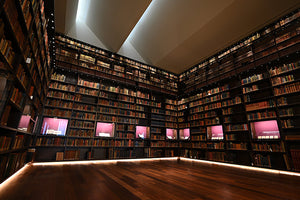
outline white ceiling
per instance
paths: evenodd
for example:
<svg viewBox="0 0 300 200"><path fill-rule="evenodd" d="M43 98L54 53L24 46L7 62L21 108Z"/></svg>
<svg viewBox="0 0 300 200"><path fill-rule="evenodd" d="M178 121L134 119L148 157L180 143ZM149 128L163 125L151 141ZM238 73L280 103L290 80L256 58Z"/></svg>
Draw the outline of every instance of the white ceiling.
<svg viewBox="0 0 300 200"><path fill-rule="evenodd" d="M295 0L181 0L80 0L84 2L90 2L88 7L85 12L87 18L76 21L76 16L79 0L60 0L55 0L55 21L56 31L77 39L108 50L146 63L176 73L180 73L214 54L238 41L275 20L300 7L300 0Z"/></svg>

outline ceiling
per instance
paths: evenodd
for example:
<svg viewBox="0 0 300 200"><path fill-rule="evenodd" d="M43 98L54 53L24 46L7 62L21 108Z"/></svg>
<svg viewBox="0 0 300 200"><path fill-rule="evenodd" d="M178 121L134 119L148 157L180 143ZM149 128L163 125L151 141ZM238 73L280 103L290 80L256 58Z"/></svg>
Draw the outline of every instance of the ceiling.
<svg viewBox="0 0 300 200"><path fill-rule="evenodd" d="M55 0L54 8L55 26L56 31L77 39L139 61L173 72L178 74L256 31L277 19L300 7L300 0L294 0L203 0L105 0ZM84 7L84 3L89 4ZM78 7L80 12L77 14Z"/></svg>

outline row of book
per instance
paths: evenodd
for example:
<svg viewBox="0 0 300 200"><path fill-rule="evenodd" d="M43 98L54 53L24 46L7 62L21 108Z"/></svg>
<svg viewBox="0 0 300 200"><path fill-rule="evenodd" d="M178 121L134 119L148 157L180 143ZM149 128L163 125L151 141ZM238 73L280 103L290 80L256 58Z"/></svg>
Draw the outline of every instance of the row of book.
<svg viewBox="0 0 300 200"><path fill-rule="evenodd" d="M205 119L205 125L211 125L220 124L220 121L218 117L211 119Z"/></svg>
<svg viewBox="0 0 300 200"><path fill-rule="evenodd" d="M260 33L261 32L258 32L251 37L250 36L248 40L244 40L239 43L228 50L220 53L220 54L216 57L221 58L231 53L233 53L237 51L239 49L249 45L250 44L254 41L258 39L261 35L265 35L270 33L271 31L275 30L281 26L285 26L285 24L289 23L295 19L297 19L299 15L299 12L298 12L290 17L288 17L275 24L275 26L272 26L267 28ZM207 60L205 60L205 61L196 66L197 67L192 68L179 76L179 81L188 80L194 79L190 76L195 75L195 73L192 72L200 72L200 70L205 68L205 66L207 66L211 63ZM196 73L199 74L201 75L201 73Z"/></svg>
<svg viewBox="0 0 300 200"><path fill-rule="evenodd" d="M75 120L71 120L70 126L71 125L72 127L81 128L94 128L94 123L90 121L83 121Z"/></svg>
<svg viewBox="0 0 300 200"><path fill-rule="evenodd" d="M52 74L51 75L51 80L55 80L63 82L65 82L66 78L67 77L63 74L59 74L55 72Z"/></svg>
<svg viewBox="0 0 300 200"><path fill-rule="evenodd" d="M281 145L282 144L274 144L264 143L266 144L253 143L252 146L253 150L258 151L262 151L277 152L282 152L284 151Z"/></svg>
<svg viewBox="0 0 300 200"><path fill-rule="evenodd" d="M206 136L204 135L192 135L191 138L192 141L205 141L206 140Z"/></svg>
<svg viewBox="0 0 300 200"><path fill-rule="evenodd" d="M86 55L84 54L80 54L79 59L82 61L93 63L95 63L96 59L91 56Z"/></svg>
<svg viewBox="0 0 300 200"><path fill-rule="evenodd" d="M37 138L36 142L36 146L63 146L65 141L64 138L58 137L41 137Z"/></svg>
<svg viewBox="0 0 300 200"><path fill-rule="evenodd" d="M219 103L208 104L210 105L205 105L204 108L205 111L212 110L219 108L223 107L222 106L221 102L217 102Z"/></svg>
<svg viewBox="0 0 300 200"><path fill-rule="evenodd" d="M91 113L77 112L73 112L72 114L72 118L76 118L90 120L95 120L95 114Z"/></svg>
<svg viewBox="0 0 300 200"><path fill-rule="evenodd" d="M59 98L63 100L68 100L73 101L74 99L74 95L73 93L69 93L57 91L50 90L47 95L47 97L52 97Z"/></svg>
<svg viewBox="0 0 300 200"><path fill-rule="evenodd" d="M63 108L67 109L65 108L72 109L73 107L73 102L67 101L63 101L55 99L54 100L48 99L47 100L45 104L46 106L50 106Z"/></svg>
<svg viewBox="0 0 300 200"><path fill-rule="evenodd" d="M165 120L169 122L173 122L176 123L178 118L174 116L167 116L166 115Z"/></svg>
<svg viewBox="0 0 300 200"><path fill-rule="evenodd" d="M271 168L271 162L270 155L266 155L256 154L253 156L253 159L254 163L252 163L256 166L265 167Z"/></svg>
<svg viewBox="0 0 300 200"><path fill-rule="evenodd" d="M98 91L96 90L91 89L87 88L77 87L75 91L77 93L83 94L86 95L94 96L98 96Z"/></svg>
<svg viewBox="0 0 300 200"><path fill-rule="evenodd" d="M208 151L207 153L206 151L206 157L208 160L215 161L219 161L224 162L225 160L225 152L212 152Z"/></svg>
<svg viewBox="0 0 300 200"><path fill-rule="evenodd" d="M300 61L298 61L298 62L286 64L281 65L283 66L275 67L269 70L269 72L271 76L275 76L286 72L292 71L298 69L300 65Z"/></svg>
<svg viewBox="0 0 300 200"><path fill-rule="evenodd" d="M131 139L127 140L115 140L114 143L114 147L133 147L134 145L134 141Z"/></svg>
<svg viewBox="0 0 300 200"><path fill-rule="evenodd" d="M166 146L166 142L164 141L151 141L151 145L149 146L154 147L165 147Z"/></svg>
<svg viewBox="0 0 300 200"><path fill-rule="evenodd" d="M62 41L66 43L66 44L70 44L71 47L76 49L80 49L81 51L85 51L93 55L99 56L104 55L108 56L105 51L101 50L102 49L97 49L93 47L83 44L61 36L56 36L56 38L58 41ZM116 56L118 55L113 55L112 57L113 61L115 59L119 59L121 60L117 60L121 63L123 62L129 65L130 67L131 65L135 68L146 69L150 68L150 67L132 60L126 58L120 57ZM99 60L98 61L97 59L97 64L101 65L100 66L108 68L109 66L110 65ZM118 71L123 71L122 66L120 70L118 67ZM98 63L98 62L102 62L100 63Z"/></svg>
<svg viewBox="0 0 300 200"><path fill-rule="evenodd" d="M121 124L117 124L116 128L118 129L116 130L123 130L127 129L129 131L134 131L135 129L134 125L129 125Z"/></svg>
<svg viewBox="0 0 300 200"><path fill-rule="evenodd" d="M79 160L80 154L80 150L66 150L63 155L64 155L64 158L62 159L67 160Z"/></svg>
<svg viewBox="0 0 300 200"><path fill-rule="evenodd" d="M26 159L27 153L26 151L24 152L17 153L13 153L6 155L2 155L0 158L0 181L2 181L13 174L14 173L22 167L24 166Z"/></svg>
<svg viewBox="0 0 300 200"><path fill-rule="evenodd" d="M237 131L242 130L240 131L248 130L248 125L246 124L230 124L225 126L225 131Z"/></svg>
<svg viewBox="0 0 300 200"><path fill-rule="evenodd" d="M247 143L234 143L230 142L228 143L227 144L227 149L238 150L247 150Z"/></svg>
<svg viewBox="0 0 300 200"><path fill-rule="evenodd" d="M146 114L144 113L137 113L136 112L135 117L140 118L146 118Z"/></svg>
<svg viewBox="0 0 300 200"><path fill-rule="evenodd" d="M283 117L286 116L294 116L294 109L292 108L288 108L286 109L280 109L279 112L279 116Z"/></svg>
<svg viewBox="0 0 300 200"><path fill-rule="evenodd" d="M206 101L216 101L217 98L228 98L226 97L230 94L226 93L223 97L222 94L217 97L211 97L209 96L214 95L229 90L230 86L227 84L220 87L218 87L202 92L188 98L182 98L182 99L178 101L178 105L180 105L197 100L207 97L209 98L206 98Z"/></svg>
<svg viewBox="0 0 300 200"><path fill-rule="evenodd" d="M294 77L294 75L292 74L288 75L279 77L272 78L271 81L272 85L275 86L289 82L291 82L295 80Z"/></svg>
<svg viewBox="0 0 300 200"><path fill-rule="evenodd" d="M263 74L255 74L251 76L243 79L241 80L241 84L243 85L258 81L264 79L264 78Z"/></svg>
<svg viewBox="0 0 300 200"><path fill-rule="evenodd" d="M87 130L77 129L73 129L71 128L68 133L68 136L84 137L93 137L94 133L94 130Z"/></svg>
<svg viewBox="0 0 300 200"><path fill-rule="evenodd" d="M154 140L165 140L165 136L160 134L151 134L151 139Z"/></svg>
<svg viewBox="0 0 300 200"><path fill-rule="evenodd" d="M228 100L226 101L222 101L222 107L230 106L242 103L241 100L241 98L237 96L238 97L236 97L233 99Z"/></svg>
<svg viewBox="0 0 300 200"><path fill-rule="evenodd" d="M71 92L75 92L75 86L71 85L67 84L69 85L58 83L60 82L51 82L49 88L54 89L62 90L64 91Z"/></svg>
<svg viewBox="0 0 300 200"><path fill-rule="evenodd" d="M134 103L135 101L136 100L132 97L120 95L118 99L122 101L124 101Z"/></svg>
<svg viewBox="0 0 300 200"><path fill-rule="evenodd" d="M198 121L194 121L190 122L190 126L193 127L204 126L204 123L206 123L202 120L196 120Z"/></svg>
<svg viewBox="0 0 300 200"><path fill-rule="evenodd" d="M16 75L19 81L20 81L26 91L29 81L28 76L23 67L20 63L17 71L16 74Z"/></svg>
<svg viewBox="0 0 300 200"><path fill-rule="evenodd" d="M0 44L0 50L2 54L6 59L7 62L11 65L13 64L15 56L15 54L14 50L12 46L12 42L4 37L4 24L2 20L0 22L0 35L2 35L1 37ZM2 34L1 33L2 31Z"/></svg>
<svg viewBox="0 0 300 200"><path fill-rule="evenodd" d="M245 107L246 111L251 111L267 108L271 108L275 106L275 102L272 100L267 100L269 101L265 101L249 104L248 103Z"/></svg>
<svg viewBox="0 0 300 200"><path fill-rule="evenodd" d="M121 139L134 139L134 133L123 132L117 131L115 135L116 138Z"/></svg>
<svg viewBox="0 0 300 200"><path fill-rule="evenodd" d="M243 87L243 94L250 93L251 92L258 91L259 90L258 85L252 85L249 87Z"/></svg>
<svg viewBox="0 0 300 200"><path fill-rule="evenodd" d="M90 146L91 144L91 140L87 139L67 139L66 145L69 146Z"/></svg>
<svg viewBox="0 0 300 200"><path fill-rule="evenodd" d="M233 114L234 113L232 107L228 108L222 109L222 114L225 115Z"/></svg>
<svg viewBox="0 0 300 200"><path fill-rule="evenodd" d="M90 88L99 89L100 87L100 83L93 82L81 79L80 77L78 80L78 83L77 84L81 86L90 87Z"/></svg>
<svg viewBox="0 0 300 200"><path fill-rule="evenodd" d="M257 120L271 118L276 118L276 112L274 111L266 111L264 112L259 112L247 114L248 120Z"/></svg>
<svg viewBox="0 0 300 200"><path fill-rule="evenodd" d="M176 142L177 143L173 142L166 142L165 147L169 147L170 149L170 147L175 148L179 147L179 144Z"/></svg>
<svg viewBox="0 0 300 200"><path fill-rule="evenodd" d="M10 149L11 141L12 141L12 137L6 136L1 136L0 139L0 151L5 151Z"/></svg>
<svg viewBox="0 0 300 200"><path fill-rule="evenodd" d="M293 163L293 167L295 171L300 171L300 150L298 149L291 149L290 152L291 152L291 156Z"/></svg>
<svg viewBox="0 0 300 200"><path fill-rule="evenodd" d="M177 123L166 122L165 125L165 127L170 128L178 128L178 127Z"/></svg>
<svg viewBox="0 0 300 200"><path fill-rule="evenodd" d="M10 100L18 106L21 107L23 104L25 97L25 95L23 91L18 88L14 87L13 91L12 89L12 93L10 99Z"/></svg>
<svg viewBox="0 0 300 200"><path fill-rule="evenodd" d="M70 111L59 109L45 108L43 114L47 116L60 117L68 118L71 117L72 111Z"/></svg>
<svg viewBox="0 0 300 200"><path fill-rule="evenodd" d="M275 96L279 96L280 95L292 93L299 92L300 90L300 82L296 82L298 83L294 83L278 87L279 88L274 88L274 92Z"/></svg>
<svg viewBox="0 0 300 200"><path fill-rule="evenodd" d="M297 125L293 119L288 119L286 120L281 120L282 128L294 128L296 124L297 126L298 124Z"/></svg>
<svg viewBox="0 0 300 200"><path fill-rule="evenodd" d="M96 147L113 147L114 145L114 141L109 139L107 140L106 138L105 140L99 139L95 139L93 142L93 146Z"/></svg>

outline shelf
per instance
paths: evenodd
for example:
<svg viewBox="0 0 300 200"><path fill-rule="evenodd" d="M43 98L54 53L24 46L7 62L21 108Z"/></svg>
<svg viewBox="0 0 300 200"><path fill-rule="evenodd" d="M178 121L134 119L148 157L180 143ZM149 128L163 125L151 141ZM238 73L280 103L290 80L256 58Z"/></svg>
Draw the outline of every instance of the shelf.
<svg viewBox="0 0 300 200"><path fill-rule="evenodd" d="M277 119L276 115L275 117L269 117L257 119L250 119L252 120L248 119L249 122L259 121L272 120Z"/></svg>
<svg viewBox="0 0 300 200"><path fill-rule="evenodd" d="M248 151L250 150L244 149L236 149L228 148L225 150L232 151Z"/></svg>
<svg viewBox="0 0 300 200"><path fill-rule="evenodd" d="M0 151L0 155L8 154L13 153L25 151L27 150L27 147L22 148L8 150Z"/></svg>

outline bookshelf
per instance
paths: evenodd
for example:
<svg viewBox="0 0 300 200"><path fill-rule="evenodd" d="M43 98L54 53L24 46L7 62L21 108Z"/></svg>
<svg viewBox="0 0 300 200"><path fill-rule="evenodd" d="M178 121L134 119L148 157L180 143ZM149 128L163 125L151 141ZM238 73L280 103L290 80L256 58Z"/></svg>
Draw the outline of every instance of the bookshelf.
<svg viewBox="0 0 300 200"><path fill-rule="evenodd" d="M177 110L176 96L174 93L177 86L177 76L155 68L119 58L109 52L104 51L73 39L57 34L56 39L56 66L52 73L46 100L43 118L49 117L69 120L64 136L49 134L37 133L37 139L53 141L55 137L60 141L53 145L41 144L37 145L37 153L36 160L42 161L60 159L64 160L64 156L69 149L79 151L79 159L109 159L124 158L157 157L168 155L177 155L178 144L177 140L167 144L170 150L166 151L166 127L177 128L176 114ZM109 124L114 126L108 136L102 127ZM139 126L147 128L147 133L137 134L137 130ZM45 147L53 149L45 155L44 151ZM175 82L166 82L166 78ZM167 115L169 122L165 123ZM57 156L58 151L61 155ZM165 93L169 99L166 98Z"/></svg>
<svg viewBox="0 0 300 200"><path fill-rule="evenodd" d="M252 166L299 171L299 104L299 9L284 18L271 24L178 75L121 56L57 33L55 38L56 50L56 66L51 74L51 79L45 101L43 116L40 120L49 117L68 120L65 135L42 135L38 130L36 135L37 160L105 159L180 156ZM113 127L109 133L98 129L98 123L104 123ZM21 67L19 79L25 84ZM260 124L271 129L262 129L260 135ZM188 137L184 132L189 132Z"/></svg>
<svg viewBox="0 0 300 200"><path fill-rule="evenodd" d="M299 46L299 27L298 27L300 12L296 10L288 16L254 33L248 37L191 68L179 75L178 91L181 95L179 102L178 120L179 126L191 127L192 157L211 160L263 167L290 170L299 170L299 155L297 151L299 147L299 139L297 135L299 120ZM219 140L208 139L207 127L221 125L223 129L223 138ZM262 130L270 134L256 136L259 123L270 126L270 130ZM275 125L271 125L274 121Z"/></svg>
<svg viewBox="0 0 300 200"><path fill-rule="evenodd" d="M11 1L7 0L1 2L0 15L0 94L0 127L1 131L0 142L0 181L2 182L20 168L27 162L31 161L32 145L38 117L42 112L43 105L49 85L50 63L50 56L48 52L47 30L47 24L44 9L44 3L42 0L30 1L26 0L20 1Z"/></svg>

